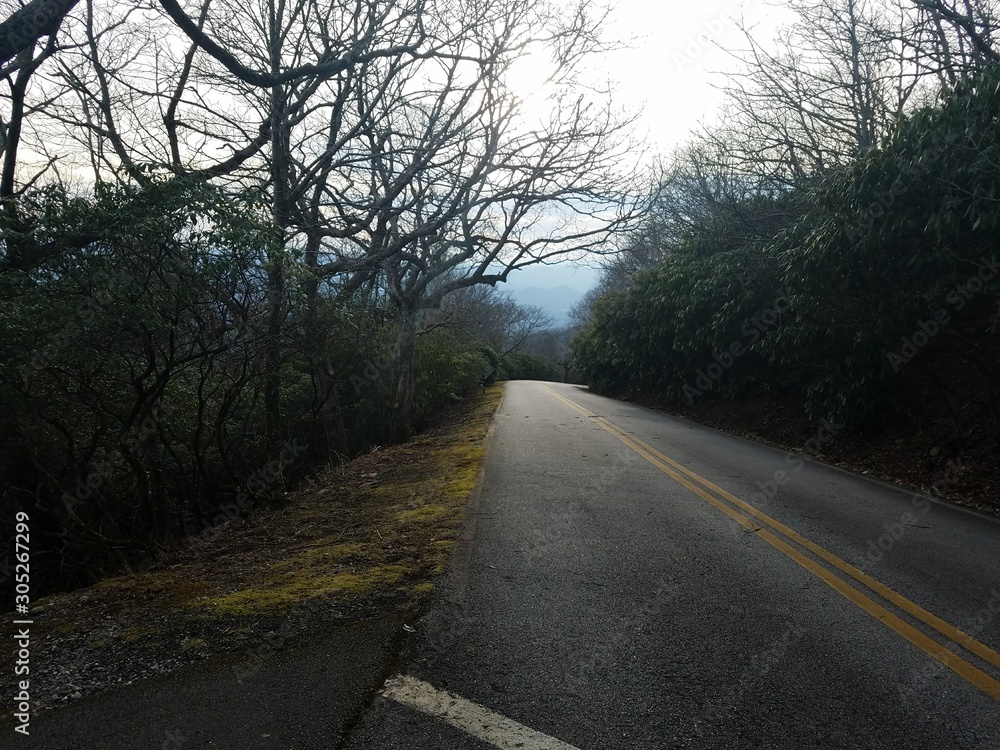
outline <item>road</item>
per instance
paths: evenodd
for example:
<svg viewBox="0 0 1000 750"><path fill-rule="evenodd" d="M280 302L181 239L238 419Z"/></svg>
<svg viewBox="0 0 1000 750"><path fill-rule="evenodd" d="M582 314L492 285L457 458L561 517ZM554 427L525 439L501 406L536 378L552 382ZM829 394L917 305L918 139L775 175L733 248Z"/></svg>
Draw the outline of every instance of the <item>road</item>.
<svg viewBox="0 0 1000 750"><path fill-rule="evenodd" d="M381 694L356 724L346 748L586 750L605 748L999 748L1000 732L1000 522L844 471L566 385L513 381L497 414L479 495L455 563L431 611L415 625L408 650ZM821 444L843 425L818 423L814 440Z"/></svg>

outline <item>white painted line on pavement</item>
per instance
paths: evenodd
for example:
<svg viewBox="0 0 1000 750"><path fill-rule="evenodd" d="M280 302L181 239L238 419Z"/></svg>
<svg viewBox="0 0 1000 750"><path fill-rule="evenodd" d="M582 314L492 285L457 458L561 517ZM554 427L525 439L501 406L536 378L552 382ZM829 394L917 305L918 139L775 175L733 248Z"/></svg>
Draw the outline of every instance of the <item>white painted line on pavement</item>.
<svg viewBox="0 0 1000 750"><path fill-rule="evenodd" d="M404 675L397 675L386 682L382 692L383 696L447 722L459 729L498 748L505 750L579 750L573 746L538 732L475 703L434 687L426 682Z"/></svg>

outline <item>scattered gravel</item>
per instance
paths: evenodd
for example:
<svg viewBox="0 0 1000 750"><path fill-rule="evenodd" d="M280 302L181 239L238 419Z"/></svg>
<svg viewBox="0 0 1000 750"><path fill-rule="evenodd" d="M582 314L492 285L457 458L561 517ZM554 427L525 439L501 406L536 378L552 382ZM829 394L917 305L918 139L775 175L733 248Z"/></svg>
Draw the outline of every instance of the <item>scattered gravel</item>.
<svg viewBox="0 0 1000 750"><path fill-rule="evenodd" d="M138 613L113 616L96 616L78 596L66 595L52 599L48 606L33 609L30 688L32 709L35 714L111 689L175 670L182 666L227 654L236 655L236 663L250 669L263 652L279 650L308 634L344 621L344 613L319 600L304 601L287 614L212 622L189 620L174 614ZM0 679L0 688L6 696L15 694L15 677L6 669ZM75 617L82 617L87 627L63 632Z"/></svg>
<svg viewBox="0 0 1000 750"><path fill-rule="evenodd" d="M214 657L232 659L235 669L255 670L263 654L284 649L306 636L345 623L385 617L412 617L424 603L448 556L449 542L457 535L466 498L453 472L476 477L490 421L503 391L498 385L443 412L432 427L408 443L381 449L319 474L277 506L218 528L194 545L181 542L144 571L108 579L87 589L44 597L30 611L30 696L33 715ZM14 697L19 676L7 668L0 671L0 694ZM15 615L7 612L0 621L0 641L13 645ZM413 512L427 503L439 508L450 502L453 514ZM8 700L0 711L0 723L13 717L13 702Z"/></svg>

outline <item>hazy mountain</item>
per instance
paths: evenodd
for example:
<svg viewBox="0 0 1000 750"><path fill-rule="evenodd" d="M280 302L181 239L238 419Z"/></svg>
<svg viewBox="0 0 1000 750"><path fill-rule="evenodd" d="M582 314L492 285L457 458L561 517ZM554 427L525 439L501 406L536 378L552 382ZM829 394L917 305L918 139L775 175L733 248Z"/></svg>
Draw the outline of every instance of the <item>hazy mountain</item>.
<svg viewBox="0 0 1000 750"><path fill-rule="evenodd" d="M578 302L584 293L569 286L561 285L561 286L546 288L533 286L521 288L510 288L510 293L516 302L523 305L537 306L543 309L553 320L553 325L558 328L569 323L568 314L572 306Z"/></svg>

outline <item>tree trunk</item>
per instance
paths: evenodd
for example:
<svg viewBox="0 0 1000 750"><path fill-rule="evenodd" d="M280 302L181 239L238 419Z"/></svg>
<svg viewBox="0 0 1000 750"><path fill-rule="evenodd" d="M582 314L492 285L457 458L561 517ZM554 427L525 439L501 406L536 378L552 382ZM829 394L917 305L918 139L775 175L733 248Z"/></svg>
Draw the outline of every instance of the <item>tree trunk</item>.
<svg viewBox="0 0 1000 750"><path fill-rule="evenodd" d="M11 103L8 124L2 136L4 149L2 168L0 175L0 198L8 226L6 234L6 253L0 271L27 269L35 259L32 252L33 244L30 238L30 228L22 218L14 199L19 147L25 110L25 99L28 82L35 68L32 49L28 49L19 55L21 67L11 87L9 98Z"/></svg>
<svg viewBox="0 0 1000 750"><path fill-rule="evenodd" d="M279 247L272 249L268 269L268 291L265 354L265 366L263 390L265 418L265 432L269 450L277 449L281 442L281 411L280 407L281 361L281 339L283 316L284 269L281 255L283 248Z"/></svg>
<svg viewBox="0 0 1000 750"><path fill-rule="evenodd" d="M0 65L4 65L18 54L33 47L40 38L55 33L65 16L76 4L79 0L32 0L16 11L0 24Z"/></svg>
<svg viewBox="0 0 1000 750"><path fill-rule="evenodd" d="M320 460L329 459L331 453L336 454L338 462L349 454L349 445L340 402L339 386L334 378L332 364L326 352L326 336L319 319L319 289L318 262L320 241L318 235L312 233L307 239L305 261L310 274L303 285L306 298L305 344L311 372L314 390L313 420L310 450L314 457Z"/></svg>
<svg viewBox="0 0 1000 750"><path fill-rule="evenodd" d="M413 401L415 381L415 351L417 310L411 306L401 306L401 317L400 328L394 352L394 371L396 379L396 391L390 428L390 437L393 442L403 442L410 437L413 412Z"/></svg>
<svg viewBox="0 0 1000 750"><path fill-rule="evenodd" d="M271 154L270 177L272 192L272 235L268 252L268 293L265 350L265 370L263 387L266 441L270 451L277 451L282 441L280 399L281 371L281 338L283 323L285 230L288 224L288 151L287 94L283 86L275 85L271 92ZM279 64L280 45L272 39L272 66L276 69Z"/></svg>

